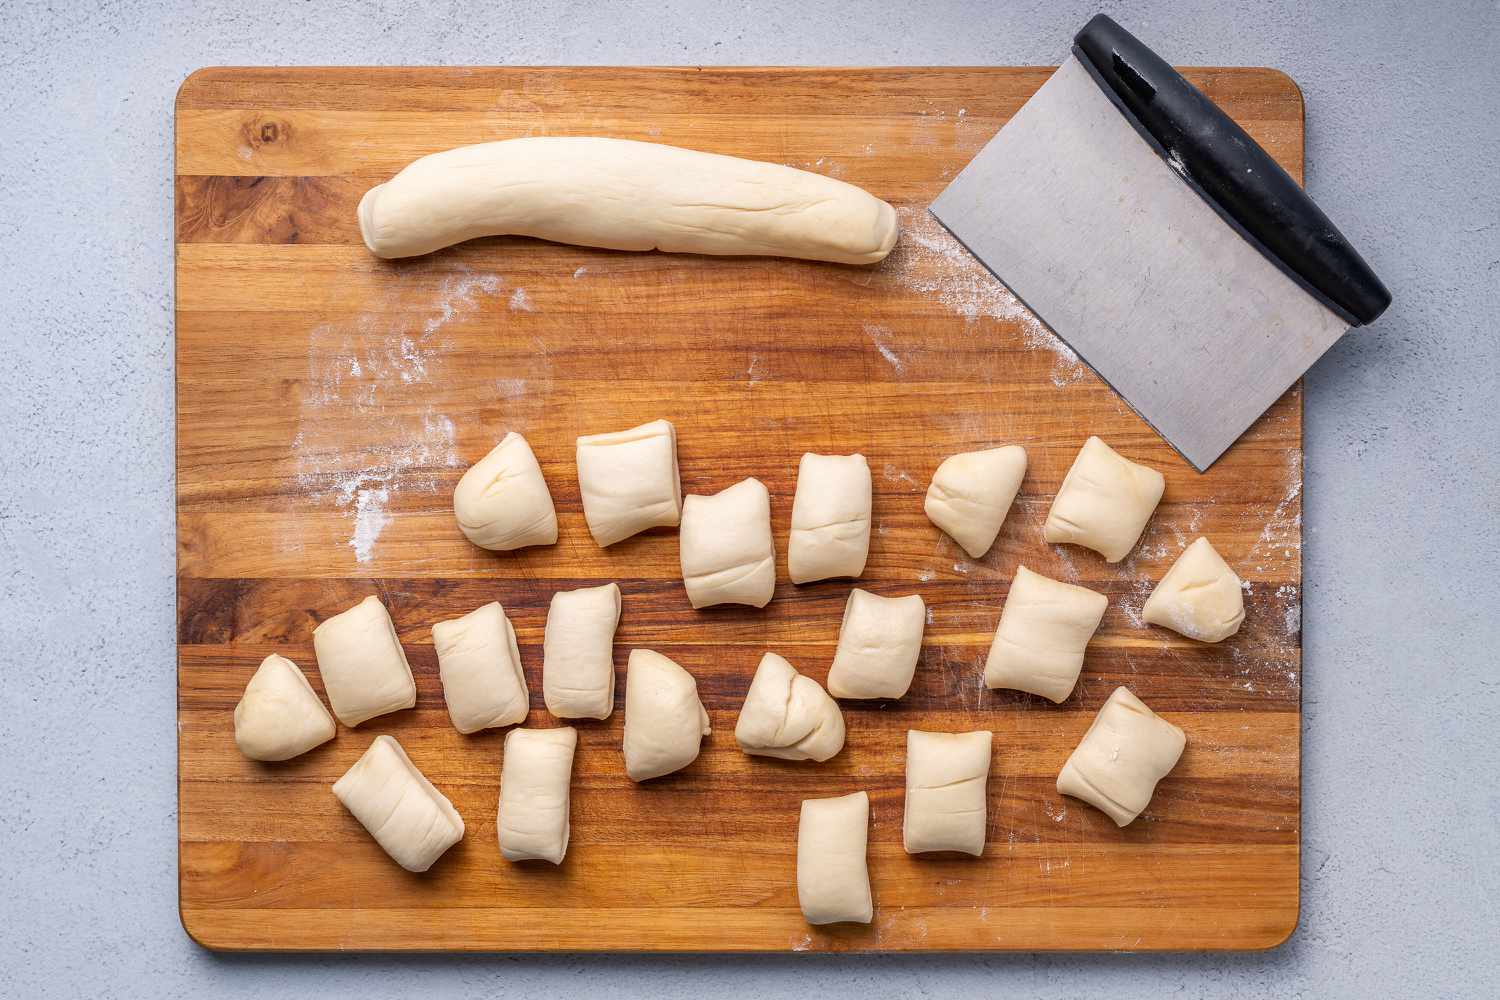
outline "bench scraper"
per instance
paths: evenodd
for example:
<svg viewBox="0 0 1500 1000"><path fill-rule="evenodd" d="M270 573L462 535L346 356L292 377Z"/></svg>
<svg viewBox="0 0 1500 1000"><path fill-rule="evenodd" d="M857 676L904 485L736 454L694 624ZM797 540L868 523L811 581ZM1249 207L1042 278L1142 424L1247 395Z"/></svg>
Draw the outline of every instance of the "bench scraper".
<svg viewBox="0 0 1500 1000"><path fill-rule="evenodd" d="M930 206L930 211L966 248L1063 339L1195 468L1204 471L1350 327L1371 322L1385 310L1391 295L1355 250L1289 175L1209 99L1113 20L1099 14L1076 35L1070 57Z"/></svg>

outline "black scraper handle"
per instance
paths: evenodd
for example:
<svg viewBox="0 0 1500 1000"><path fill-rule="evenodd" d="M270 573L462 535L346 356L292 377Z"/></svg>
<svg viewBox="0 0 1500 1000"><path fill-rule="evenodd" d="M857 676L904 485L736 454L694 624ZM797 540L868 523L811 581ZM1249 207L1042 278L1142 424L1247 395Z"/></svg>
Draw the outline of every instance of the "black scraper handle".
<svg viewBox="0 0 1500 1000"><path fill-rule="evenodd" d="M1388 289L1300 186L1252 139L1200 91L1107 15L1093 17L1075 37L1073 52L1112 101L1179 174L1224 218L1285 273L1353 326L1369 323L1381 314L1392 300Z"/></svg>

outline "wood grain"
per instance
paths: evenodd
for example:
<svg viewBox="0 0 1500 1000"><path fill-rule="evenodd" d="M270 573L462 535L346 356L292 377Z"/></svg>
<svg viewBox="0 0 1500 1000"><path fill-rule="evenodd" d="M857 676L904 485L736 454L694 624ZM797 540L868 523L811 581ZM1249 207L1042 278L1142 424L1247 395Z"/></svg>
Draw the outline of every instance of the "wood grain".
<svg viewBox="0 0 1500 1000"><path fill-rule="evenodd" d="M183 925L203 945L231 949L661 950L666 951L1268 948L1285 939L1298 920L1301 398L1295 387L1205 476L1193 472L1100 381L1077 363L926 215L924 207L1044 80L1048 69L538 69L212 69L193 74L178 94L176 208L180 890ZM905 230L894 254L875 268L598 251L510 238L485 239L412 261L379 262L361 246L353 209L362 193L416 157L458 144L532 134L612 134L788 163L855 182L897 205ZM498 599L513 617L533 698L529 725L554 725L540 702L541 633L552 592L608 580L624 588L617 671L634 645L661 649L695 673L716 731L689 769L641 787L623 776L620 715L580 725L569 854L561 867L503 862L494 838L502 732L459 736L443 710L430 626ZM875 530L864 586L882 594L922 593L932 611L913 691L898 703L847 703L848 748L823 766L750 759L733 747L733 721L760 653L774 648L823 681L849 583L788 584L784 558L798 456L807 451L865 453L875 473ZM691 611L681 588L675 533L655 530L601 552L583 526L572 439L660 417L677 422L684 490L703 494L755 474L770 488L782 579L769 608ZM322 696L310 639L315 624L373 592L391 608L418 682L418 707L370 722L301 758L273 766L244 760L232 743L232 708L260 659L272 651L293 657ZM981 666L1016 565L1105 591L1111 602L1074 695L1062 705L982 687ZM1110 691L1123 683L1189 733L1188 751L1141 819L1125 830L1052 787L1056 772ZM392 732L466 817L467 837L424 876L392 865L328 790L379 732ZM985 857L908 857L900 848L905 729L995 731ZM1167 474L1166 496L1134 555L1115 567L1082 550L1044 545L1039 527L1064 471L1089 433ZM795 902L795 830L801 798L869 790L875 919L869 927L809 928ZM451 522L450 495L459 475L509 429L528 435L559 508L560 544L501 556L469 546ZM1031 460L1021 495L992 552L972 561L922 516L921 498L934 467L950 453L1006 443L1024 444ZM1139 622L1148 588L1197 534L1207 535L1247 582L1247 626L1221 646L1202 646ZM1303 110L1295 85L1277 71L1201 69L1188 74L1300 178Z"/></svg>

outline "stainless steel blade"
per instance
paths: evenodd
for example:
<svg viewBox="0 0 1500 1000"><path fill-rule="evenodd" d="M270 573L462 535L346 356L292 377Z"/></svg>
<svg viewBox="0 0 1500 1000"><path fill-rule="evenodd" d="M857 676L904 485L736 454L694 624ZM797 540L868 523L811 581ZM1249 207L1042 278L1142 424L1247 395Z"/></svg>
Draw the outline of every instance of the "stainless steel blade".
<svg viewBox="0 0 1500 1000"><path fill-rule="evenodd" d="M1206 469L1349 328L1346 323L1281 272L1202 200L1114 107L1076 58L1070 58L981 151L929 208L935 217L1199 471Z"/></svg>

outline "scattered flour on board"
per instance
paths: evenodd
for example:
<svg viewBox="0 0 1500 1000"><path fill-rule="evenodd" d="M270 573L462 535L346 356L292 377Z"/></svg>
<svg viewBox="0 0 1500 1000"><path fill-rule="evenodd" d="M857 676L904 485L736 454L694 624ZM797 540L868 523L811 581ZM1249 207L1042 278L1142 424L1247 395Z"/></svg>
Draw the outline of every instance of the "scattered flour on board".
<svg viewBox="0 0 1500 1000"><path fill-rule="evenodd" d="M930 569L924 568L917 573L917 578L919 582L930 582L934 577L934 572Z"/></svg>
<svg viewBox="0 0 1500 1000"><path fill-rule="evenodd" d="M753 354L745 372L747 381L751 385L757 384L763 380L768 373L762 360L758 354Z"/></svg>
<svg viewBox="0 0 1500 1000"><path fill-rule="evenodd" d="M913 478L905 471L900 469L892 463L887 463L883 469L884 478L889 482L897 482L902 483L915 490L917 484Z"/></svg>
<svg viewBox="0 0 1500 1000"><path fill-rule="evenodd" d="M905 363L902 357L895 353L890 346L891 331L887 327L871 324L865 324L863 328L878 352L898 375L905 372Z"/></svg>
<svg viewBox="0 0 1500 1000"><path fill-rule="evenodd" d="M309 349L309 392L302 398L298 433L293 443L299 485L311 498L329 501L354 520L348 543L361 563L370 560L378 537L390 522L389 506L392 488L435 492L440 469L457 467L454 423L430 405L418 406L410 388L432 380L443 365L441 331L449 322L474 312L484 298L498 294L504 282L496 276L463 272L445 277L437 287L434 310L422 320L419 333L408 332L395 305L405 289L431 278L414 272L397 280L350 324L322 324L311 331Z"/></svg>
<svg viewBox="0 0 1500 1000"><path fill-rule="evenodd" d="M1081 380L1088 370L1073 350L1051 332L982 265L925 209L905 207L898 210L902 234L891 256L893 272L906 288L931 296L950 311L973 323L984 317L1018 325L1027 348L1046 349L1056 356L1050 378L1060 389Z"/></svg>
<svg viewBox="0 0 1500 1000"><path fill-rule="evenodd" d="M509 308L514 311L529 312L536 312L537 308L524 288L517 287L509 299Z"/></svg>
<svg viewBox="0 0 1500 1000"><path fill-rule="evenodd" d="M572 277L575 279L581 278L588 273L588 266L579 266L573 273Z"/></svg>

